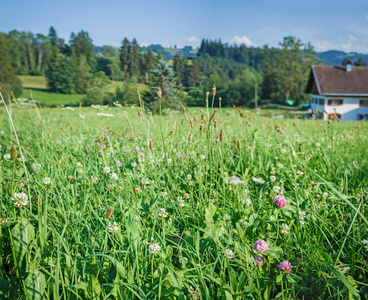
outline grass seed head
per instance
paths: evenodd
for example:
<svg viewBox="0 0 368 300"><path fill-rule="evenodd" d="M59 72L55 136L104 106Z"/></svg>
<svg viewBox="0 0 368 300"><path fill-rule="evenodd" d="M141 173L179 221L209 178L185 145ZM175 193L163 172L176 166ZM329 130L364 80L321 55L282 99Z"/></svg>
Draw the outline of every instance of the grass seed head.
<svg viewBox="0 0 368 300"><path fill-rule="evenodd" d="M110 207L107 212L106 214L106 218L108 219L112 216L113 210L113 209L114 208Z"/></svg>
<svg viewBox="0 0 368 300"><path fill-rule="evenodd" d="M12 144L11 151L11 158L15 159L16 157L17 159L17 155L18 156L16 147L13 145Z"/></svg>
<svg viewBox="0 0 368 300"><path fill-rule="evenodd" d="M215 109L209 121L210 122L214 121L214 119L218 111L218 109Z"/></svg>

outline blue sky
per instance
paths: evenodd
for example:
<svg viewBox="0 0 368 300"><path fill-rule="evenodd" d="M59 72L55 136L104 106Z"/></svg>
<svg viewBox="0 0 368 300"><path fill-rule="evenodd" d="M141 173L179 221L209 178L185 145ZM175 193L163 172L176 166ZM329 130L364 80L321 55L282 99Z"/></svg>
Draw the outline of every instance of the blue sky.
<svg viewBox="0 0 368 300"><path fill-rule="evenodd" d="M76 33L83 29L88 32L95 45L106 45L120 46L123 37L136 38L141 46L157 43L167 46L173 45L182 46L186 45L199 46L202 38L214 39L219 37L224 42L260 46L276 46L287 35L299 37L304 43L311 42L317 51L338 50L368 53L368 0L226 0L198 1L192 0L133 0L129 1L121 0L86 1L70 0L1 0L0 32L8 32L12 29L47 34L51 24L56 29L58 36L68 41L72 31Z"/></svg>

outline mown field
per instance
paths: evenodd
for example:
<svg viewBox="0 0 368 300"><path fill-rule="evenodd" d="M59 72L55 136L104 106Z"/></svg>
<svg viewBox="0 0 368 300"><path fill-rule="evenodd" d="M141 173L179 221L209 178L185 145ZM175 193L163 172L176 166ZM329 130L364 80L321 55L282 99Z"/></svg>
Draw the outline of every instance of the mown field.
<svg viewBox="0 0 368 300"><path fill-rule="evenodd" d="M327 122L292 119L272 120L244 110L221 109L213 117L213 109L198 108L161 116L149 116L145 111L122 107L98 108L76 107L74 111L60 108L29 109L13 107L12 114L19 145L5 109L1 107L0 122L1 166L0 205L1 216L0 237L0 298L11 299L368 299L368 213L367 194L368 152L367 124L355 122Z"/></svg>
<svg viewBox="0 0 368 300"><path fill-rule="evenodd" d="M43 76L30 76L27 75L23 76L18 76L20 79L23 87L23 91L21 97L27 99L31 99L31 96L29 90L32 89L32 95L33 99L37 101L41 106L49 107L62 106L60 105L69 106L78 106L81 101L86 95L84 94L66 94L54 93L49 91L47 85L47 79ZM119 81L112 81L106 85L105 89L113 93L115 92L117 86L123 87L125 82ZM138 89L142 92L146 91L149 87L145 84L141 83L131 83L133 89Z"/></svg>

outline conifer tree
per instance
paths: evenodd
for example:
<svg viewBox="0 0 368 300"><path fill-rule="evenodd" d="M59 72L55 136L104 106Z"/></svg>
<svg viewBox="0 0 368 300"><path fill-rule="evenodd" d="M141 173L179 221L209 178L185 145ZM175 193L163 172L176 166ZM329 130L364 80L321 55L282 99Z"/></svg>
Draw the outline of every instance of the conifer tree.
<svg viewBox="0 0 368 300"><path fill-rule="evenodd" d="M154 113L159 112L160 104L159 106L161 100L161 109L167 109L180 110L180 102L178 98L178 87L176 82L175 75L173 69L168 66L164 60L160 60L155 68L152 72L153 77L150 86L150 90L146 98L146 102L149 109ZM161 88L162 96L160 102L157 93Z"/></svg>
<svg viewBox="0 0 368 300"><path fill-rule="evenodd" d="M127 74L128 68L129 50L130 44L129 40L125 37L122 43L122 46L120 52L120 58L121 70L125 73L123 74Z"/></svg>

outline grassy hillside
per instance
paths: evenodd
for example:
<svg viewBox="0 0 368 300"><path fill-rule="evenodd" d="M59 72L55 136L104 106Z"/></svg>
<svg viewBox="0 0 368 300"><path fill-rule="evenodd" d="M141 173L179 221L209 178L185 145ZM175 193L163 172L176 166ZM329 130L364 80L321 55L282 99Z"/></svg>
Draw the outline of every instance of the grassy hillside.
<svg viewBox="0 0 368 300"><path fill-rule="evenodd" d="M47 85L47 81L45 77L43 76L36 76L20 75L22 76L18 76L24 88L41 89L48 89Z"/></svg>
<svg viewBox="0 0 368 300"><path fill-rule="evenodd" d="M86 94L65 94L53 93L48 90L46 78L42 76L19 76L23 86L23 90L22 97L25 98L30 99L29 89L32 89L33 95L33 99L37 100L41 105L46 106L69 105L77 105ZM115 92L117 86L123 87L125 83L122 81L113 81L104 88L111 92ZM148 85L141 83L129 83L133 89L138 89L141 93L149 89Z"/></svg>

